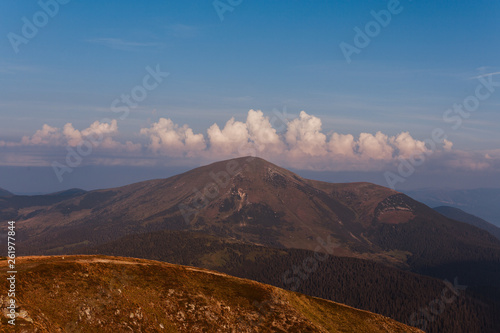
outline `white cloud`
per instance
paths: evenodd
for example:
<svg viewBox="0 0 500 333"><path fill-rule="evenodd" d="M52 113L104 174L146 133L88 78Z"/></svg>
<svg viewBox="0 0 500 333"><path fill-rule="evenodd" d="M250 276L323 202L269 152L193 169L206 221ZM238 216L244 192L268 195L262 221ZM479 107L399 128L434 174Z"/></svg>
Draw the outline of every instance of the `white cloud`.
<svg viewBox="0 0 500 333"><path fill-rule="evenodd" d="M14 165L19 160L24 165L30 164L37 165L50 164L57 156L62 161L67 151L64 146L75 148L87 141L95 142L92 155L86 158L86 163L117 165L150 165L165 163L189 164L206 162L249 155L257 155L286 167L305 169L339 171L371 171L388 170L398 164L400 158L409 159L424 152L426 161L422 168L469 170L500 170L500 150L468 152L457 150L451 141L444 140L434 152L428 151L424 142L415 138L408 132L402 132L391 137L381 132L352 134L334 132L327 136L323 131L321 119L304 111L294 119L280 118L280 125L274 125L276 114L268 118L261 110L250 110L243 121L239 121L232 117L222 127L215 123L207 129L206 133L196 133L187 125L180 126L171 119L162 118L148 127L140 129L139 133L147 138L147 142L144 146L135 140L117 141L120 134L116 119L108 122L96 121L87 128L80 130L68 123L61 128L53 127L47 124L30 136L25 136L18 142L0 141L0 148L3 155L0 164Z"/></svg>
<svg viewBox="0 0 500 333"><path fill-rule="evenodd" d="M158 122L152 124L150 128L144 128L140 130L141 134L149 136L150 140L149 149L156 153L161 153L173 156L192 156L194 153L202 151L206 148L205 140L202 134L194 134L193 130L186 125L181 127L174 123L172 120L164 118L160 118Z"/></svg>
<svg viewBox="0 0 500 333"><path fill-rule="evenodd" d="M98 137L106 135L110 135L115 134L118 132L117 120L113 119L110 123L95 121L89 128L82 130L82 135L88 137L94 136Z"/></svg>
<svg viewBox="0 0 500 333"><path fill-rule="evenodd" d="M379 160L390 160L393 158L393 154L394 148L389 144L389 140L388 136L378 131L375 135L368 133L361 133L359 138L358 145L358 151L362 157L370 159Z"/></svg>
<svg viewBox="0 0 500 333"><path fill-rule="evenodd" d="M424 153L428 151L425 145L424 141L415 140L410 134L409 132L402 132L397 136L391 139L391 143L397 148L399 152L399 156L403 158L408 158L419 153ZM451 144L453 143L447 141Z"/></svg>
<svg viewBox="0 0 500 333"><path fill-rule="evenodd" d="M111 149L119 151L124 151L137 152L142 148L140 143L135 144L128 140L125 144L115 141L111 138L118 134L118 127L116 119L109 122L111 123L96 121L87 128L82 130L75 129L71 123L64 124L62 131L61 129L44 124L41 129L36 131L32 136L23 136L21 142L17 143L7 142L0 146L45 146L50 147L63 146L76 147L83 144L87 141L95 147L102 149Z"/></svg>
<svg viewBox="0 0 500 333"><path fill-rule="evenodd" d="M247 117L246 124L251 141L255 143L255 147L257 151L261 152L280 153L284 151L285 146L277 133L276 129L273 128L270 122L268 117L265 117L262 111L258 110L259 111L250 110Z"/></svg>
<svg viewBox="0 0 500 333"><path fill-rule="evenodd" d="M335 155L340 155L352 158L354 155L354 150L356 146L356 142L354 140L354 136L350 134L345 135L337 133L333 133L328 144L329 150Z"/></svg>
<svg viewBox="0 0 500 333"><path fill-rule="evenodd" d="M58 128L52 127L44 123L42 129L36 131L34 135L30 137L28 136L24 136L21 141L21 145L50 145L55 146L63 144L61 140L62 136L60 131Z"/></svg>
<svg viewBox="0 0 500 333"><path fill-rule="evenodd" d="M443 147L445 151L451 151L452 147L453 147L453 143L452 142L447 140L448 139L444 139L444 142L443 140L444 145Z"/></svg>
<svg viewBox="0 0 500 333"><path fill-rule="evenodd" d="M246 152L249 147L249 139L250 137L246 123L235 121L234 117L227 121L222 131L217 124L213 124L207 131L211 151L221 156L228 156L232 154L241 154L241 152Z"/></svg>
<svg viewBox="0 0 500 333"><path fill-rule="evenodd" d="M287 130L285 137L290 149L290 154L297 156L303 155L318 156L323 156L327 154L326 143L326 135L321 132L322 123L320 119L314 116L308 115L305 111L301 111L299 117L299 118L293 120L288 123Z"/></svg>
<svg viewBox="0 0 500 333"><path fill-rule="evenodd" d="M82 135L80 131L75 129L72 124L73 123L68 123L64 125L63 130L63 134L65 137L69 145L73 147L78 145L82 143L83 141Z"/></svg>

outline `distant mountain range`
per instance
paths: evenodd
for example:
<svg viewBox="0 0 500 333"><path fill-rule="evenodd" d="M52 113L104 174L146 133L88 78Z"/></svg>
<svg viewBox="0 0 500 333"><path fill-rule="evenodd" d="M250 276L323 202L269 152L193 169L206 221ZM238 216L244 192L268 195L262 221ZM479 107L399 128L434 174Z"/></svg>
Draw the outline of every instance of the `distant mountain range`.
<svg viewBox="0 0 500 333"><path fill-rule="evenodd" d="M500 198L500 189L490 188L485 188L481 189L457 190L435 189L423 189L404 192L411 197L431 207L448 206L457 208L481 218L498 227L500 227Z"/></svg>
<svg viewBox="0 0 500 333"><path fill-rule="evenodd" d="M92 191L73 190L44 196L16 196L0 198L0 220L17 220L19 255L97 253L157 259L212 268L316 296L346 303L408 322L413 312L426 305L441 293L444 278L450 281L456 278L468 288L464 296L448 308L453 310L428 321L428 332L470 332L478 328L482 332L497 332L500 328L500 315L500 241L488 232L474 226L448 218L404 194L369 183L334 184L306 179L259 158L246 157L215 163L166 179L152 180L112 189ZM358 274L340 274L333 280L335 264ZM463 321L456 323L455 317L461 308L468 308L468 314L460 314ZM302 268L305 262L317 268ZM348 284L350 294L342 294ZM173 246L184 251L171 252ZM387 285L400 286L397 291ZM190 251L198 243L197 252ZM393 303L390 296L401 301ZM329 258L319 262L318 257Z"/></svg>
<svg viewBox="0 0 500 333"><path fill-rule="evenodd" d="M17 270L22 277L16 282L19 292L16 331L31 332L196 332L253 332L257 331L296 332L423 332L380 315L359 310L340 304L287 291L270 286L204 269L129 258L94 256L67 256L63 257L27 257L17 260ZM8 297L0 296L0 332L13 332L5 315L9 301ZM8 268L5 260L0 262L0 271L5 275Z"/></svg>
<svg viewBox="0 0 500 333"><path fill-rule="evenodd" d="M500 240L500 229L494 225L476 216L467 213L460 209L452 207L446 206L442 206L438 207L435 207L434 210L451 219L462 222L470 224L487 231L498 239Z"/></svg>

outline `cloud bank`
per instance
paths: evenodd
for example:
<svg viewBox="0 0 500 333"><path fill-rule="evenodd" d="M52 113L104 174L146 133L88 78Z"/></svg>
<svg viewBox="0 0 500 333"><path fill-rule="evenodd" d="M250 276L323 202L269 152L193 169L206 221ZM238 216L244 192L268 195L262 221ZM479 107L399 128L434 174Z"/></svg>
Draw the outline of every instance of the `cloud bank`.
<svg viewBox="0 0 500 333"><path fill-rule="evenodd" d="M394 136L390 136L379 131L375 133L346 134L334 132L324 133L321 119L304 111L300 112L299 116L291 120L275 114L271 118L259 110L249 110L245 121L238 121L233 117L222 126L214 123L203 133L196 133L187 125L176 124L172 119L162 118L145 128L140 128L135 137L135 142L130 141L120 142L117 121L104 122L96 121L87 128L78 131L71 123L65 124L62 129L46 124L32 135L23 137L20 142L10 142L0 141L0 149L4 150L0 160L0 165L15 163L15 154L17 148L19 161L33 160L23 155L29 155L29 147L39 147L54 152L58 149L65 153L63 147L77 148L90 142L93 147L93 154L86 157L86 164L129 165L148 165L166 163L165 161L207 163L212 161L249 155L259 156L284 166L300 169L339 171L376 171L393 167L405 159L417 159L425 156L430 165L462 170L485 170L491 168L499 168L500 155L497 151L467 152L454 149L451 141L444 139L432 147L425 139L419 140L404 131ZM44 158L39 156L35 161L39 163ZM48 154L46 160L53 158L54 154Z"/></svg>

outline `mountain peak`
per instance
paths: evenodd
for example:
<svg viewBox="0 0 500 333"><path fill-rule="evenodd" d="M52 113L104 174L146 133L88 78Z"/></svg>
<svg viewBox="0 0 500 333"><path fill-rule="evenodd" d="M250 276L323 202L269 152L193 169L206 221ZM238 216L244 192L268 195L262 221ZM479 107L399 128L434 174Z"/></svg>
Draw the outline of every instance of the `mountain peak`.
<svg viewBox="0 0 500 333"><path fill-rule="evenodd" d="M293 173L270 162L266 160L259 157L249 156L245 156L221 161L210 164L203 167L192 170L192 171L200 169L211 169L215 171L225 170L227 172L232 176L240 173L244 171L245 173L250 174L254 173L256 176L265 173L270 170L278 170L282 173L286 173L293 174Z"/></svg>

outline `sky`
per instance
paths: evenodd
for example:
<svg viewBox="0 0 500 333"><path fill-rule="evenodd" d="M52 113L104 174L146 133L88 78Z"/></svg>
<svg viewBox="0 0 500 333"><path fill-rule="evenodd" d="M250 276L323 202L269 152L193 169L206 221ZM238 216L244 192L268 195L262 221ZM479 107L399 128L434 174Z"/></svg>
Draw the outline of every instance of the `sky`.
<svg viewBox="0 0 500 333"><path fill-rule="evenodd" d="M76 187L87 189L111 187L154 178L164 178L209 162L253 154L312 178L336 182L369 181L397 189L429 187L463 188L500 187L500 26L498 1L350 1L296 0L136 1L56 0L24 1L7 0L0 2L0 187L16 193L45 193Z"/></svg>

